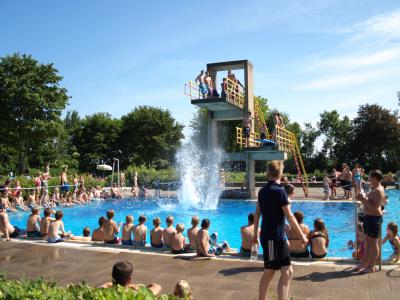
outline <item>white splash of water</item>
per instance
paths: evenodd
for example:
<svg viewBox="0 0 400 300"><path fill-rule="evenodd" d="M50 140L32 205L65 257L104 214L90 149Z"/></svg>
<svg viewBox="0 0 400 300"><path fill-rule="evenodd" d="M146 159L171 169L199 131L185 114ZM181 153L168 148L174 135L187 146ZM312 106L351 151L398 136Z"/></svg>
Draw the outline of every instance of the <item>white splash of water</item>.
<svg viewBox="0 0 400 300"><path fill-rule="evenodd" d="M177 154L177 163L180 173L181 186L178 194L180 206L181 205L186 208L194 207L200 209L215 210L217 207L220 195L223 189L220 183L220 179L219 172L223 156L223 152L220 150L215 150L206 152L202 151L193 142L189 142L184 144Z"/></svg>

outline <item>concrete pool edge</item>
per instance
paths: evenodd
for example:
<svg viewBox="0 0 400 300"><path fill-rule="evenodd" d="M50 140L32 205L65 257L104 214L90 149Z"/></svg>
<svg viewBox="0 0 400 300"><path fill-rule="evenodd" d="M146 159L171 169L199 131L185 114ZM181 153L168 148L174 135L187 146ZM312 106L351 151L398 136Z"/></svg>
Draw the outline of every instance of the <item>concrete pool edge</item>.
<svg viewBox="0 0 400 300"><path fill-rule="evenodd" d="M152 248L146 249L136 249L128 248L131 246L115 245L108 245L100 243L96 244L90 242L68 241L62 243L50 244L43 240L14 239L8 242L4 238L0 238L0 242L26 244L32 244L40 246L60 248L61 249L73 249L77 250L110 253L127 253L173 257L190 260L211 260L226 261L249 262L249 259L231 255L224 255L213 258L208 258L196 257L194 253L178 254L178 255L163 251L158 251ZM317 260L313 259L292 259L293 265L302 266L322 266L331 267L340 265L341 266L352 266L357 262L353 259L337 257L329 257ZM394 264L390 264L386 261L382 261L382 269L389 269L394 266L400 266L400 261ZM260 258L256 261L252 261L251 263L258 264L263 264L262 258Z"/></svg>

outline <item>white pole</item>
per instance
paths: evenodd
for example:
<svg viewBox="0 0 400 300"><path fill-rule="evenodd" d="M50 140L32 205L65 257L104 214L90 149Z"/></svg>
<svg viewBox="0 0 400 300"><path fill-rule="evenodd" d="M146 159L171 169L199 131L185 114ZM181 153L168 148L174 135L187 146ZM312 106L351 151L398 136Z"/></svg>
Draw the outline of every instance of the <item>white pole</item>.
<svg viewBox="0 0 400 300"><path fill-rule="evenodd" d="M113 185L114 175L115 162L113 159L112 171L111 186Z"/></svg>
<svg viewBox="0 0 400 300"><path fill-rule="evenodd" d="M117 165L118 177L117 175L118 186L119 190L121 188L120 183L120 172L119 163L119 159L117 159Z"/></svg>

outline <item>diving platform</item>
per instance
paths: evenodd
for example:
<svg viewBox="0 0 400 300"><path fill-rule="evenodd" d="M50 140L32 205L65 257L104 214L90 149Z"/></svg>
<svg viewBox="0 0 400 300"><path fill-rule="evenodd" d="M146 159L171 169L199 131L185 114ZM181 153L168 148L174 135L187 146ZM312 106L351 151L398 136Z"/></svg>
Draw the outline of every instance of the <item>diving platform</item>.
<svg viewBox="0 0 400 300"><path fill-rule="evenodd" d="M223 111L238 110L242 111L242 109L235 105L230 102L227 98L228 97L212 97L214 98L195 99L191 99L191 104L195 105L199 107L207 109L207 110L215 112L216 111Z"/></svg>
<svg viewBox="0 0 400 300"><path fill-rule="evenodd" d="M227 161L245 161L249 160L256 161L265 161L278 160L280 161L287 160L288 156L287 152L282 151L278 150L265 150L262 148L253 149L249 148L251 149L245 149L241 152L229 153L226 154L225 159Z"/></svg>

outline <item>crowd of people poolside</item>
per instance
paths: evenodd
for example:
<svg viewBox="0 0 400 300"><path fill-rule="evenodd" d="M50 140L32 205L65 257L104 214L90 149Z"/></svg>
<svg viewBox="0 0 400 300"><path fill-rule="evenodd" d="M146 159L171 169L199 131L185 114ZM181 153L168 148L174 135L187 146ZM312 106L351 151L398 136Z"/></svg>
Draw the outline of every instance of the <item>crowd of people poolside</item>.
<svg viewBox="0 0 400 300"><path fill-rule="evenodd" d="M27 220L26 231L14 226L9 221L6 204L8 190L3 188L0 204L0 234L4 235L6 240L23 235L27 238L45 239L49 243L64 242L68 240L99 242L107 244L121 244L127 247L161 249L175 254L192 253L202 257L214 257L225 253L247 257L252 256L256 245L261 244L263 249L264 273L260 282L260 299L264 299L275 271L281 270L281 283L278 287L278 297L286 299L293 271L291 267L291 258L310 258L320 259L326 257L331 237L322 218L315 219L311 230L304 222L304 215L302 211L291 212L290 203L294 193L294 186L287 181L283 174L283 162L273 161L268 164L267 173L268 183L259 191L257 204L255 212L248 215L248 223L239 229L242 239L240 252L234 251L226 241L218 242L218 234L209 232L211 223L209 219L200 220L196 215L191 218L191 226L186 232L187 239L184 235L185 227L182 223L175 224L173 216L166 217L164 229L160 217L153 218L153 227L150 232L150 241L147 241L147 218L142 214L135 225L133 215L126 216L125 222L115 223L113 209L108 210L105 217L100 217L98 221L99 227L92 231L86 227L82 229L82 236L75 236L65 230L62 210L54 211L52 207L45 207L41 218L41 208L37 206L30 206L31 213ZM370 273L376 271L375 266L379 259L384 207L388 200L382 185L383 175L379 170L372 170L368 175L368 182L363 182L364 172L358 165L352 170L344 163L340 175L335 169L330 178L326 175L324 179L324 188L332 188L332 179L340 181L345 193L344 198L352 198L352 186L355 190L355 199L359 207L356 240L347 244L354 249L353 256L361 261L351 272ZM398 225L394 222L389 222L382 243L389 242L394 250L389 261L397 263L400 253L400 240L398 234ZM127 286L132 272L127 272L126 280L121 281L122 285ZM124 262L124 268L130 269L129 263Z"/></svg>
<svg viewBox="0 0 400 300"><path fill-rule="evenodd" d="M33 208L44 208L69 207L78 204L85 204L94 200L98 200L114 198L123 198L122 189L118 187L116 182L112 183L111 187L90 186L86 188L84 177L75 175L72 183L68 182L67 172L68 168L63 168L60 175L58 177L59 181L59 185L55 186L49 186L50 173L49 164L46 164L45 172L39 172L31 179L35 187L22 187L19 180L6 179L4 184L0 186L1 202L8 211L28 211ZM146 198L148 193L146 188L138 185L138 172L133 172L132 177L131 198ZM121 186L125 186L125 175L121 171ZM27 194L22 192L27 189Z"/></svg>

